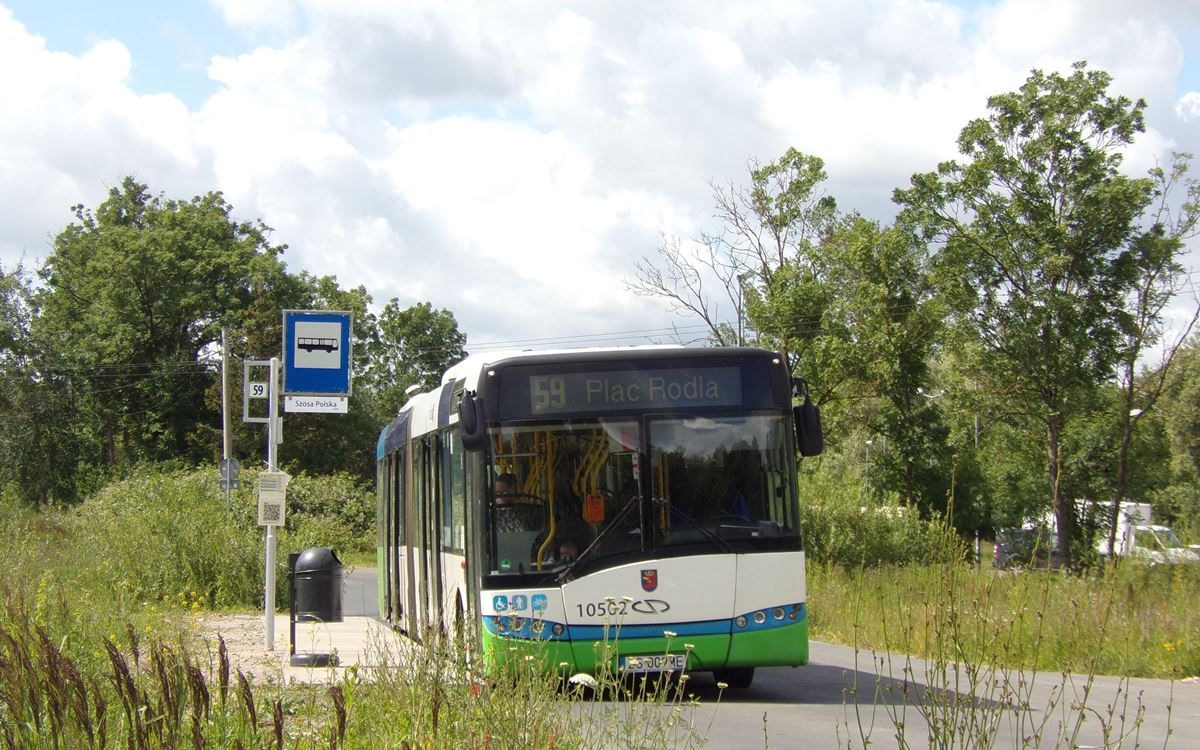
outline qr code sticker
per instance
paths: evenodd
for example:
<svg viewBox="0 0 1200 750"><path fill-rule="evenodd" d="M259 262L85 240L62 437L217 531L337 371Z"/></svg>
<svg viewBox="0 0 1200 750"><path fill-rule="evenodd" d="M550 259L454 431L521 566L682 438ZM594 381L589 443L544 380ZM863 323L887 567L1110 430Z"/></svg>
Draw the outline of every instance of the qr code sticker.
<svg viewBox="0 0 1200 750"><path fill-rule="evenodd" d="M283 503L275 501L265 501L260 503L259 514L259 525L281 525L283 521L284 506Z"/></svg>

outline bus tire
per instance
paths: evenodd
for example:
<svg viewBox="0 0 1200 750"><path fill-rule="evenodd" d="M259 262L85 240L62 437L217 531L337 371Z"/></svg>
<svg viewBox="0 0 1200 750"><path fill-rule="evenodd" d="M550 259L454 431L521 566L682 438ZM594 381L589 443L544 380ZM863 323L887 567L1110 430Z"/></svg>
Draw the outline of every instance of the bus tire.
<svg viewBox="0 0 1200 750"><path fill-rule="evenodd" d="M752 684L755 672L755 668L751 667L737 667L714 670L713 674L715 681L725 683L729 688L738 689L743 689L748 688Z"/></svg>

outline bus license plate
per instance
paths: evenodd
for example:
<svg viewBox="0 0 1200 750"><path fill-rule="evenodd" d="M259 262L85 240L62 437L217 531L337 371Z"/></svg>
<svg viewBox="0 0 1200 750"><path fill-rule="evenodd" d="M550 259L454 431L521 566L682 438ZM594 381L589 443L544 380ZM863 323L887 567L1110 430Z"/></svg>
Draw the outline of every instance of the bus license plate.
<svg viewBox="0 0 1200 750"><path fill-rule="evenodd" d="M683 671L686 667L687 659L685 654L659 654L653 655L626 656L621 658L621 668L624 673L649 673L669 671Z"/></svg>

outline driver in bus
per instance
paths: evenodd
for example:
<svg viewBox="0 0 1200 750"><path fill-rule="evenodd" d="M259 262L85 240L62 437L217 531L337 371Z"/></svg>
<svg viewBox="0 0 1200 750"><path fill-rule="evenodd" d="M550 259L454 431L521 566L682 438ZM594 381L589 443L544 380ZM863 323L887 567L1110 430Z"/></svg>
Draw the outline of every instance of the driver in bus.
<svg viewBox="0 0 1200 750"><path fill-rule="evenodd" d="M570 541L563 541L559 547L559 557L558 559L560 563L567 563L572 562L578 557L578 548L576 544Z"/></svg>
<svg viewBox="0 0 1200 750"><path fill-rule="evenodd" d="M494 501L496 505L506 505L514 503L517 497L517 484L515 476L510 473L506 472L498 475L495 480L494 485Z"/></svg>

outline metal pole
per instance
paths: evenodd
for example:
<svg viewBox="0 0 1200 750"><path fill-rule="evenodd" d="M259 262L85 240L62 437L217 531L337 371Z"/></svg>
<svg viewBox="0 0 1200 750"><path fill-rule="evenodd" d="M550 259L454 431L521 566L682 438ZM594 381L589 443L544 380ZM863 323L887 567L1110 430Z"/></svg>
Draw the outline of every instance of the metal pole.
<svg viewBox="0 0 1200 750"><path fill-rule="evenodd" d="M296 619L297 615L296 606L295 567L300 554L294 552L289 554L288 565L289 587L289 625L290 629L289 642L289 658L295 656Z"/></svg>
<svg viewBox="0 0 1200 750"><path fill-rule="evenodd" d="M228 466L228 462L231 457L231 436L229 427L230 415L229 390L227 330L223 327L221 331L222 356L221 365L222 391L222 419L223 441L223 458ZM231 509L232 475L226 477L226 504L227 514Z"/></svg>
<svg viewBox="0 0 1200 750"><path fill-rule="evenodd" d="M742 287L742 280L740 274L738 277L738 297L737 320L738 327L737 334L737 343L739 347L744 346L743 325L743 316L744 294Z"/></svg>
<svg viewBox="0 0 1200 750"><path fill-rule="evenodd" d="M273 651L275 615L275 586L276 526L269 525L266 532L265 569L265 608L264 619L266 648ZM268 470L277 471L278 421L278 373L279 359L274 357L270 359L268 391L269 412L267 458Z"/></svg>

